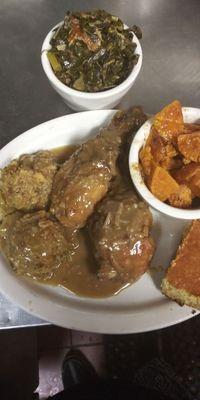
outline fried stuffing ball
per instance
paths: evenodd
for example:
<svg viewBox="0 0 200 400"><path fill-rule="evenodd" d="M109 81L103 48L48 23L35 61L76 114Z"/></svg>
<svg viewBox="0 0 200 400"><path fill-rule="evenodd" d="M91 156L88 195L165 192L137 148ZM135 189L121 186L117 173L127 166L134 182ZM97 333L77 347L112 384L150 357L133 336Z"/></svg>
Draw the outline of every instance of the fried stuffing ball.
<svg viewBox="0 0 200 400"><path fill-rule="evenodd" d="M52 155L49 151L42 151L34 154L23 155L18 159L14 160L7 166L1 170L0 181L0 188L2 200L0 204L1 208L0 214L6 215L11 210L19 210L28 211L44 209L48 202L50 193L51 192L53 179L57 169L57 165Z"/></svg>
<svg viewBox="0 0 200 400"><path fill-rule="evenodd" d="M27 275L33 278L45 280L51 278L54 273L64 262L67 266L71 256L78 245L72 234L66 231L64 227L58 222L55 221L49 214L44 211L39 211L34 213L23 215L17 212L5 217L0 229L0 233L1 247L3 252L10 262L15 272L19 275Z"/></svg>

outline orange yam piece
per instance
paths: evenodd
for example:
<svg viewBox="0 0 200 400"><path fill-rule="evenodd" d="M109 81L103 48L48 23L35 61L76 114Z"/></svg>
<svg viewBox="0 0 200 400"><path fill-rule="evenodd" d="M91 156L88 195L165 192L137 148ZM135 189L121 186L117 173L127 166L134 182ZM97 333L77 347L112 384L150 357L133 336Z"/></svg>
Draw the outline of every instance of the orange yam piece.
<svg viewBox="0 0 200 400"><path fill-rule="evenodd" d="M145 147L146 146L151 146L151 142L154 134L154 130L156 132L153 126L151 126L150 133L146 141Z"/></svg>
<svg viewBox="0 0 200 400"><path fill-rule="evenodd" d="M196 123L185 123L184 126L184 132L182 132L187 134L195 131L200 131L200 124Z"/></svg>
<svg viewBox="0 0 200 400"><path fill-rule="evenodd" d="M150 141L151 151L152 155L156 163L160 163L163 159L163 157L165 154L165 146L166 146L162 138L155 129L154 127L151 132L151 143Z"/></svg>
<svg viewBox="0 0 200 400"><path fill-rule="evenodd" d="M183 158L182 161L184 165L186 165L192 162L190 161L192 160L189 160L185 158Z"/></svg>
<svg viewBox="0 0 200 400"><path fill-rule="evenodd" d="M165 169L159 166L157 166L154 171L150 182L149 188L153 195L162 201L166 201L174 192L178 191L179 187L178 183L171 176Z"/></svg>
<svg viewBox="0 0 200 400"><path fill-rule="evenodd" d="M186 165L179 169L172 172L172 174L176 181L180 184L185 184L191 189L193 198L194 197L200 197L200 163L191 163L187 165Z"/></svg>
<svg viewBox="0 0 200 400"><path fill-rule="evenodd" d="M142 165L142 169L144 173L146 176L150 176L152 172L152 170L154 163L153 158L151 152L151 147L149 146L145 146L140 152L140 153L139 157Z"/></svg>
<svg viewBox="0 0 200 400"><path fill-rule="evenodd" d="M151 130L149 136L147 140L146 145L150 146L151 148L151 153L156 164L158 164L164 168L169 170L178 167L182 166L182 162L180 166L180 161L176 159L173 158L177 156L177 153L178 155L176 148L171 144L166 144L164 140L158 133L154 127L152 125Z"/></svg>
<svg viewBox="0 0 200 400"><path fill-rule="evenodd" d="M170 104L163 108L160 112L155 115L154 119L153 124L155 128L158 132L164 139L166 142L170 142L176 140L177 136L182 133L184 132L184 125L181 104L177 99Z"/></svg>
<svg viewBox="0 0 200 400"><path fill-rule="evenodd" d="M166 169L170 169L175 168L175 162L174 158L177 154L177 151L175 147L170 143L166 144L161 136L155 131L152 136L151 145L151 152L154 159L156 163L157 163L161 166Z"/></svg>
<svg viewBox="0 0 200 400"><path fill-rule="evenodd" d="M200 162L200 131L196 131L196 132L185 134L178 136L178 148L181 153L185 158L185 159L196 162Z"/></svg>
<svg viewBox="0 0 200 400"><path fill-rule="evenodd" d="M191 206L192 202L192 193L190 189L190 188L185 185L180 185L178 190L170 195L169 198L169 202L171 206L181 208L187 208Z"/></svg>

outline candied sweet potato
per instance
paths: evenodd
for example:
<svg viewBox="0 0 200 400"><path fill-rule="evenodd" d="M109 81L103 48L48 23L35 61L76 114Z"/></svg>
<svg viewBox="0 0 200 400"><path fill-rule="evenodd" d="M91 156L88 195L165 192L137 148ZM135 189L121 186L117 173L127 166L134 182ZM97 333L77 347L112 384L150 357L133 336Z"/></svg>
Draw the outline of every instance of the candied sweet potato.
<svg viewBox="0 0 200 400"><path fill-rule="evenodd" d="M191 163L191 160L188 159L183 157L182 160L183 164L186 165Z"/></svg>
<svg viewBox="0 0 200 400"><path fill-rule="evenodd" d="M174 157L178 156L177 155L177 151L175 147L170 143L166 144L161 136L155 132L154 132L152 136L151 143L151 152L154 159L156 163L157 163L161 166L166 169L170 169L175 168L175 162Z"/></svg>
<svg viewBox="0 0 200 400"><path fill-rule="evenodd" d="M181 208L187 208L191 206L192 202L192 193L189 187L185 185L180 185L177 191L171 194L168 199L171 206Z"/></svg>
<svg viewBox="0 0 200 400"><path fill-rule="evenodd" d="M184 123L181 104L177 99L154 116L153 123L151 127L150 133L145 146L140 153L140 159L145 181L150 191L159 199L164 202L166 201L172 206L180 208L187 208L191 206L192 202L195 197L200 197L200 124L196 123Z"/></svg>
<svg viewBox="0 0 200 400"><path fill-rule="evenodd" d="M190 133L197 131L200 131L200 124L198 123L185 123L184 126L184 132L182 132L187 134Z"/></svg>
<svg viewBox="0 0 200 400"><path fill-rule="evenodd" d="M152 168L154 163L151 151L151 147L149 146L145 146L140 152L139 156L142 166L143 173L147 176L150 176L152 171Z"/></svg>
<svg viewBox="0 0 200 400"><path fill-rule="evenodd" d="M151 142L153 137L156 132L157 132L153 126L152 124L150 131L150 132L146 141L146 145L145 143L146 146L151 146Z"/></svg>
<svg viewBox="0 0 200 400"><path fill-rule="evenodd" d="M151 131L151 140L149 144L151 148L151 152L154 159L156 163L160 163L163 159L163 157L165 154L165 144L163 139L158 133L155 128L151 127L153 128Z"/></svg>
<svg viewBox="0 0 200 400"><path fill-rule="evenodd" d="M186 184L191 190L193 198L194 197L200 197L200 163L195 163L193 162L187 165L186 165L179 169L173 171L172 174L175 180L180 184Z"/></svg>
<svg viewBox="0 0 200 400"><path fill-rule="evenodd" d="M153 122L154 127L163 138L166 142L171 142L175 140L176 141L177 136L182 133L184 132L184 125L181 105L179 101L175 100L170 104L163 108L160 112L155 115Z"/></svg>
<svg viewBox="0 0 200 400"><path fill-rule="evenodd" d="M179 135L177 140L178 142L178 148L181 153L184 157L185 159L196 162L200 162L200 130L192 133L184 134Z"/></svg>
<svg viewBox="0 0 200 400"><path fill-rule="evenodd" d="M165 169L159 166L156 166L152 175L150 183L149 188L153 195L162 201L166 201L172 193L176 192L179 188L178 184Z"/></svg>

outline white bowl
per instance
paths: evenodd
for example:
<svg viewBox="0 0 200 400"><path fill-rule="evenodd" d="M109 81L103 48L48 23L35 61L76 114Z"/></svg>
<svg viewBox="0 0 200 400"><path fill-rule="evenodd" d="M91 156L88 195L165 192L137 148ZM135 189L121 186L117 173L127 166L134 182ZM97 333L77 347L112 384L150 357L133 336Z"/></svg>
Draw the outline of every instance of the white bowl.
<svg viewBox="0 0 200 400"><path fill-rule="evenodd" d="M151 206L155 209L169 216L176 218L188 220L196 219L200 219L200 209L195 209L189 210L176 208L166 204L155 197L149 190L144 182L140 171L139 164L139 153L141 149L144 145L149 135L150 130L152 123L152 118L143 124L134 137L130 150L129 157L129 167L132 180L138 192L145 201ZM182 109L184 120L184 122L189 123L194 123L200 121L200 109L196 108L184 107Z"/></svg>
<svg viewBox="0 0 200 400"><path fill-rule="evenodd" d="M50 41L57 28L63 24L63 21L52 28L46 37L44 41L42 46L41 57L42 65L45 73L51 85L56 91L63 99L66 104L72 109L77 111L101 109L112 108L116 106L133 85L140 71L142 64L142 49L139 41L135 35L133 35L133 40L137 45L135 50L139 57L138 61L129 75L123 82L114 88L109 90L95 93L82 92L71 88L62 83L56 76L53 71L47 56L47 52L51 49ZM128 28L125 24L125 28Z"/></svg>

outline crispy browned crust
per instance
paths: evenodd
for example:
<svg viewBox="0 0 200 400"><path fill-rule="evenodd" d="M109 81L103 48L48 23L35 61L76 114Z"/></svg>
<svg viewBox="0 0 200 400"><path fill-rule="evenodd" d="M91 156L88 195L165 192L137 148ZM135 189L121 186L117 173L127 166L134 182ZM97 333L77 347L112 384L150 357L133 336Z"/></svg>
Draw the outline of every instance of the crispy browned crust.
<svg viewBox="0 0 200 400"><path fill-rule="evenodd" d="M187 305L195 308L200 309L200 220L194 220L190 226L187 230L179 247L175 258L168 269L165 277L162 282L161 287L162 292L167 296L182 305Z"/></svg>
<svg viewBox="0 0 200 400"><path fill-rule="evenodd" d="M161 289L163 293L164 294L168 297L177 302L180 306L186 305L194 308L200 310L200 296L194 296L184 289L178 289L170 283L169 282L167 278L164 278L162 282Z"/></svg>

